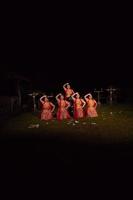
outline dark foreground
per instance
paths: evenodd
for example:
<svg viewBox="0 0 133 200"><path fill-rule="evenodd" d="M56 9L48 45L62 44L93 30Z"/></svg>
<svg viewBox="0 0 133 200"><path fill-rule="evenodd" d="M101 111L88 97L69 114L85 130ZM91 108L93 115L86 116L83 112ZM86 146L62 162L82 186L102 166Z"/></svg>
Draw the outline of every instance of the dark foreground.
<svg viewBox="0 0 133 200"><path fill-rule="evenodd" d="M42 139L37 137L35 138L13 138L1 139L0 146L1 157L0 158L1 177L2 187L8 189L11 193L20 191L23 193L26 189L32 196L35 192L38 197L40 193L52 195L59 192L59 194L66 192L65 196L71 191L77 194L82 191L86 192L95 196L97 193L102 194L104 189L104 195L107 191L110 195L115 191L119 193L119 187L122 193L129 182L128 179L132 177L133 162L132 164L133 154L133 150L132 146L124 144L95 144L93 143L65 140L58 138L54 138L46 137Z"/></svg>
<svg viewBox="0 0 133 200"><path fill-rule="evenodd" d="M40 129L30 130L24 128L19 130L19 123L22 121L23 115L20 121L19 117L15 119L15 124L12 119L10 122L10 131L5 128L6 132L1 132L0 137L0 170L1 174L0 179L2 184L1 189L4 193L5 197L8 193L18 194L19 200L22 195L24 200L26 192L28 192L28 198L34 196L37 200L41 195L51 197L51 195L55 197L57 193L64 199L70 199L72 198L77 199L77 195L82 200L86 194L89 199L90 196L106 197L105 199L110 199L114 198L114 193L117 193L116 198L121 198L121 196L127 198L128 193L127 186L130 191L130 180L132 181L133 164L132 129L132 115L129 116L129 121L124 120L123 116L118 118L119 121L123 121L129 125L125 127L124 124L119 125L119 131L115 124L116 120L112 123L113 129L110 128L109 131L114 130L114 136L110 137L113 133L113 131L111 131L105 141L103 136L107 134L106 129L109 125L109 122L112 122L112 118L105 123L101 122L101 118L96 121L99 127L93 128L88 123L86 130L91 130L93 134L86 135L82 130L83 124L76 128L70 128L66 129L65 123L59 133L59 125L54 122L53 127L51 124L51 130L45 125L40 127ZM102 134L102 126L104 131L102 137L100 137ZM124 135L124 126L127 132ZM70 196L70 190L74 194ZM69 130L69 137L67 134L67 130ZM117 130L119 135L116 137ZM16 128L12 125L16 124ZM81 126L80 133L78 131ZM130 126L130 130L126 128ZM26 126L22 125L27 128L28 122ZM76 130L78 134L76 136Z"/></svg>

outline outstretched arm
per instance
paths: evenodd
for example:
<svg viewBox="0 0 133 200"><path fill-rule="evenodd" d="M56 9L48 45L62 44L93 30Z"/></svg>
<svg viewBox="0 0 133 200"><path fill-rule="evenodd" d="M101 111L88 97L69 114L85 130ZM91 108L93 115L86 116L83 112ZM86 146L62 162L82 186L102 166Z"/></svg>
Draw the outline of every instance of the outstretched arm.
<svg viewBox="0 0 133 200"><path fill-rule="evenodd" d="M65 83L63 86L64 91L65 90L67 85L70 83Z"/></svg>
<svg viewBox="0 0 133 200"><path fill-rule="evenodd" d="M82 98L81 100L83 104L82 108L84 108L86 104L86 103Z"/></svg>
<svg viewBox="0 0 133 200"><path fill-rule="evenodd" d="M61 96L61 94L60 92L57 96L56 94L56 100L58 101L59 100L59 96Z"/></svg>
<svg viewBox="0 0 133 200"><path fill-rule="evenodd" d="M43 100L42 99L47 96L45 95L44 95L40 98L40 102L43 103Z"/></svg>

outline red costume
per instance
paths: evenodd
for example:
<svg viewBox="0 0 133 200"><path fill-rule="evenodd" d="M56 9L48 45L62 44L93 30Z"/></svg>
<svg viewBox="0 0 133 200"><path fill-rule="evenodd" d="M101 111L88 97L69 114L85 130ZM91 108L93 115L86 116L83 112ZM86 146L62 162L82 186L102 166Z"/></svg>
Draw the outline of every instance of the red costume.
<svg viewBox="0 0 133 200"><path fill-rule="evenodd" d="M83 118L84 115L82 105L83 103L81 99L75 99L74 102L74 117L75 119L82 118Z"/></svg>
<svg viewBox="0 0 133 200"><path fill-rule="evenodd" d="M42 120L51 120L53 117L51 110L52 111L53 104L50 102L43 102L42 105L41 119Z"/></svg>
<svg viewBox="0 0 133 200"><path fill-rule="evenodd" d="M74 92L71 88L64 88L65 94L66 99L70 97L71 97Z"/></svg>
<svg viewBox="0 0 133 200"><path fill-rule="evenodd" d="M88 99L86 100L87 104L87 116L90 117L97 117L98 115L96 111L97 102L95 100L91 99Z"/></svg>
<svg viewBox="0 0 133 200"><path fill-rule="evenodd" d="M69 102L65 100L58 100L58 105L57 118L58 120L69 119L70 117L70 116L67 110L67 106L69 105Z"/></svg>

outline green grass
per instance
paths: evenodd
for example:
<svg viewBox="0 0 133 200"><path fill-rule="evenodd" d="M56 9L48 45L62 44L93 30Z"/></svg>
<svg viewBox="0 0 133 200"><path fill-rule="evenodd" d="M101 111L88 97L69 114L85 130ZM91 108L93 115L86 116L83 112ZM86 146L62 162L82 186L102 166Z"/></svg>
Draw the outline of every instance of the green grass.
<svg viewBox="0 0 133 200"><path fill-rule="evenodd" d="M24 113L18 116L11 119L7 122L6 123L3 128L3 135L7 135L6 134L10 135L14 134L18 136L26 134L27 136L30 135L37 135L44 136L48 135L53 136L58 136L66 138L70 138L84 140L89 140L97 142L104 142L106 141L115 143L116 142L122 142L127 143L133 139L133 107L128 105L119 105L109 106L105 105L98 108L98 112L99 116L98 118L85 118L81 120L80 120L78 124L75 123L74 120L69 121L65 121L59 122L55 119L49 122L42 121L38 118L37 114L29 113ZM27 127L31 124L40 124L39 128L30 129Z"/></svg>

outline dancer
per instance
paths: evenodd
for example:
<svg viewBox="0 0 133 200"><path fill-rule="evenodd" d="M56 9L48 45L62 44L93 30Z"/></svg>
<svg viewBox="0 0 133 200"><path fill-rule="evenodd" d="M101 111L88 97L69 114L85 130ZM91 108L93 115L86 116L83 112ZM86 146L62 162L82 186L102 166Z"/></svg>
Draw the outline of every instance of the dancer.
<svg viewBox="0 0 133 200"><path fill-rule="evenodd" d="M98 115L96 110L97 104L97 102L93 99L91 94L89 93L90 94L86 94L84 97L86 101L87 105L87 116L90 117L97 117Z"/></svg>
<svg viewBox="0 0 133 200"><path fill-rule="evenodd" d="M61 93L57 95L56 98L58 105L57 118L58 120L69 119L70 117L70 116L67 109L69 108L70 104L67 100L64 100L64 97Z"/></svg>
<svg viewBox="0 0 133 200"><path fill-rule="evenodd" d="M77 119L85 117L84 116L84 114L83 109L86 104L84 100L81 98L80 97L80 96L78 92L77 92L73 94L72 97L72 98L74 102L74 118Z"/></svg>
<svg viewBox="0 0 133 200"><path fill-rule="evenodd" d="M67 83L63 85L63 88L65 92L65 96L68 101L69 99L74 93L73 89L71 89L71 87L69 83Z"/></svg>
<svg viewBox="0 0 133 200"><path fill-rule="evenodd" d="M68 102L69 100L70 105L68 109L69 112L72 116L73 114L73 110L72 105L73 101L72 103L72 97L71 97L74 93L73 89L71 89L71 87L69 83L67 83L63 85L63 88L65 92L65 98Z"/></svg>
<svg viewBox="0 0 133 200"><path fill-rule="evenodd" d="M42 105L41 120L50 120L54 117L53 116L52 114L55 108L55 105L51 102L49 100L46 95L45 95L41 97L40 100L40 101Z"/></svg>

